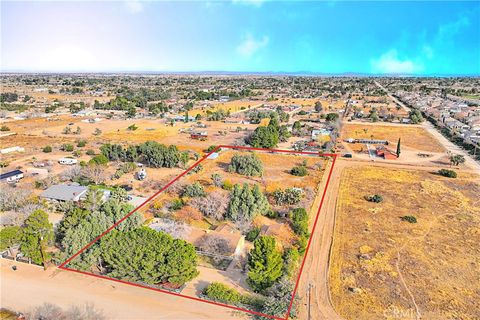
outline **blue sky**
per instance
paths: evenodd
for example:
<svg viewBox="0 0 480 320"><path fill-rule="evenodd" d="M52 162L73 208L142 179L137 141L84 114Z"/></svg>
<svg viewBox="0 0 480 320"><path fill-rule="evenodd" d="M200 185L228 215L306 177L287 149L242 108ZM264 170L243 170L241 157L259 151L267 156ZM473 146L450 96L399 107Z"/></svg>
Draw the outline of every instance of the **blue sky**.
<svg viewBox="0 0 480 320"><path fill-rule="evenodd" d="M321 1L293 1L234 0L203 2L118 1L60 2L1 1L1 51L0 64L2 71L213 71L345 73L442 75L459 74L480 75L480 1L461 2L403 1L399 2Z"/></svg>

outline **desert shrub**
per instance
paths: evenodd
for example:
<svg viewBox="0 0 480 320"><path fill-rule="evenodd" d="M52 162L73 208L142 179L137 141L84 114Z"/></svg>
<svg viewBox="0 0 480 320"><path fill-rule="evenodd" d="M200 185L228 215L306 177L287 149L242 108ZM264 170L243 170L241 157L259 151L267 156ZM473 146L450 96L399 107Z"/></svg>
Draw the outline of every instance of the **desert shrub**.
<svg viewBox="0 0 480 320"><path fill-rule="evenodd" d="M62 151L68 152L72 152L74 148L72 144L63 144L61 148Z"/></svg>
<svg viewBox="0 0 480 320"><path fill-rule="evenodd" d="M85 147L87 143L87 141L85 140L79 140L77 143L77 147Z"/></svg>
<svg viewBox="0 0 480 320"><path fill-rule="evenodd" d="M86 152L86 154L90 156L94 156L95 155L95 151L91 149L88 149Z"/></svg>
<svg viewBox="0 0 480 320"><path fill-rule="evenodd" d="M367 200L371 202L378 203L382 202L383 201L383 197L382 196L378 194L374 194L374 195L367 196L366 199Z"/></svg>
<svg viewBox="0 0 480 320"><path fill-rule="evenodd" d="M249 230L246 235L245 238L247 241L251 241L252 242L259 236L261 229L259 227L255 227L255 228Z"/></svg>
<svg viewBox="0 0 480 320"><path fill-rule="evenodd" d="M3 124L0 128L0 131L6 132L4 131L10 131L10 128L8 126L4 125Z"/></svg>
<svg viewBox="0 0 480 320"><path fill-rule="evenodd" d="M206 195L205 191L203 187L199 182L195 182L195 183L188 185L185 188L182 195L184 196L191 197L203 197Z"/></svg>
<svg viewBox="0 0 480 320"><path fill-rule="evenodd" d="M457 173L455 171L447 169L441 169L437 172L442 176L451 178L455 178L457 177Z"/></svg>
<svg viewBox="0 0 480 320"><path fill-rule="evenodd" d="M300 166L296 166L291 169L290 173L295 176L306 176L308 173L307 168L305 166L301 165Z"/></svg>
<svg viewBox="0 0 480 320"><path fill-rule="evenodd" d="M405 215L407 216L403 216L402 215L401 220L406 221L410 223L417 223L417 220L415 216L409 215Z"/></svg>
<svg viewBox="0 0 480 320"><path fill-rule="evenodd" d="M205 151L207 153L209 153L216 149L218 147L215 145L210 145Z"/></svg>
<svg viewBox="0 0 480 320"><path fill-rule="evenodd" d="M181 209L184 205L184 201L180 198L175 198L177 199L173 199L169 207L170 209L175 211Z"/></svg>
<svg viewBox="0 0 480 320"><path fill-rule="evenodd" d="M301 199L303 193L301 189L297 188L288 188L283 190L279 189L275 190L272 194L273 198L277 205L293 205L298 203Z"/></svg>
<svg viewBox="0 0 480 320"><path fill-rule="evenodd" d="M229 166L229 171L248 176L262 176L263 172L263 165L259 158L253 153L245 155L236 154L232 157L231 162Z"/></svg>
<svg viewBox="0 0 480 320"><path fill-rule="evenodd" d="M138 129L138 128L139 127L134 124L130 125L127 129L127 130L132 131L134 131Z"/></svg>
<svg viewBox="0 0 480 320"><path fill-rule="evenodd" d="M91 158L89 162L91 164L103 165L107 164L109 160L108 159L105 155L101 154L99 155L97 155Z"/></svg>
<svg viewBox="0 0 480 320"><path fill-rule="evenodd" d="M46 146L41 150L45 153L49 153L52 152L52 147L50 145L48 145Z"/></svg>
<svg viewBox="0 0 480 320"><path fill-rule="evenodd" d="M221 175L217 173L213 173L215 174L212 174L211 179L212 179L212 183L217 187L221 187L223 183L223 180Z"/></svg>
<svg viewBox="0 0 480 320"><path fill-rule="evenodd" d="M82 154L83 153L79 150L75 150L73 153L73 156L78 157L80 157Z"/></svg>
<svg viewBox="0 0 480 320"><path fill-rule="evenodd" d="M234 289L227 286L221 283L213 282L204 289L203 294L207 296L211 300L226 303L230 303L235 304L241 302L242 298L241 294Z"/></svg>
<svg viewBox="0 0 480 320"><path fill-rule="evenodd" d="M229 190L229 191L233 189L233 185L229 180L225 180L222 185L222 188L225 190Z"/></svg>

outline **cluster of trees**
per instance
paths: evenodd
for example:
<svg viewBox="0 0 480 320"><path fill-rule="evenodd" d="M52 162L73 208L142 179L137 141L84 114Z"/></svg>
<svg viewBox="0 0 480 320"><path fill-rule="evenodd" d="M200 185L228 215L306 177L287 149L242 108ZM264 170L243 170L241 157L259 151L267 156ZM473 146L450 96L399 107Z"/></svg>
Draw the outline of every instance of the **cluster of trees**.
<svg viewBox="0 0 480 320"><path fill-rule="evenodd" d="M219 110L213 111L213 112L209 110L206 111L208 121L220 121L225 119L225 118L230 116L230 110L224 111L226 110L220 109Z"/></svg>
<svg viewBox="0 0 480 320"><path fill-rule="evenodd" d="M246 183L241 186L239 184L235 184L232 191L229 205L225 216L233 221L238 221L243 220L250 221L259 214L267 214L270 210L270 205L265 195L261 191L257 184L252 188Z"/></svg>
<svg viewBox="0 0 480 320"><path fill-rule="evenodd" d="M115 230L106 235L100 242L101 257L107 274L113 277L123 279L130 281L138 281L150 284L162 284L166 283L178 286L180 286L196 277L199 274L196 268L197 262L197 258L194 246L181 239L175 239L168 234L156 231L147 227L141 227L130 231L122 232Z"/></svg>
<svg viewBox="0 0 480 320"><path fill-rule="evenodd" d="M99 148L103 155L111 161L116 161L135 162L140 161L145 163L149 166L154 168L165 167L171 168L177 166L183 166L188 162L189 158L188 152L180 152L175 145L166 146L155 141L148 141L138 145L130 145L126 148L118 144L105 144Z"/></svg>
<svg viewBox="0 0 480 320"><path fill-rule="evenodd" d="M0 94L0 102L14 102L18 100L18 94L16 93L8 92L4 92Z"/></svg>
<svg viewBox="0 0 480 320"><path fill-rule="evenodd" d="M275 116L270 119L268 126L260 126L256 128L252 134L248 137L246 142L252 146L258 148L272 148L276 146L280 141L285 142L291 135L286 125L279 125L278 115L276 118Z"/></svg>
<svg viewBox="0 0 480 320"><path fill-rule="evenodd" d="M206 193L202 185L198 182L194 182L193 184L186 185L183 191L182 196L191 197L205 197L206 195Z"/></svg>
<svg viewBox="0 0 480 320"><path fill-rule="evenodd" d="M228 168L229 171L248 176L263 176L263 165L261 161L255 153L251 153L246 155L236 154L232 157L231 162Z"/></svg>
<svg viewBox="0 0 480 320"><path fill-rule="evenodd" d="M160 103L156 103L148 105L148 109L151 114L156 115L162 114L169 111L169 107L163 102L158 102Z"/></svg>

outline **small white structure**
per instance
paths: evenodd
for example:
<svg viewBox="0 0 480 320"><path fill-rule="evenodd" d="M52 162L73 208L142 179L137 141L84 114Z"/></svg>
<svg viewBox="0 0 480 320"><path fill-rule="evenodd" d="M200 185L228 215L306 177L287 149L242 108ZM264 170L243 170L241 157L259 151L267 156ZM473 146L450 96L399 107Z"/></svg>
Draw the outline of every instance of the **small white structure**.
<svg viewBox="0 0 480 320"><path fill-rule="evenodd" d="M22 147L17 146L13 147L2 149L0 151L1 154L7 154L13 152L23 152L26 150Z"/></svg>
<svg viewBox="0 0 480 320"><path fill-rule="evenodd" d="M21 170L14 170L0 175L0 181L4 181L9 183L14 182L16 182L25 176Z"/></svg>
<svg viewBox="0 0 480 320"><path fill-rule="evenodd" d="M144 180L147 176L147 174L145 168L142 168L141 170L136 173L136 178L139 180Z"/></svg>
<svg viewBox="0 0 480 320"><path fill-rule="evenodd" d="M60 158L58 162L63 165L73 165L78 163L78 160L77 159L69 158Z"/></svg>

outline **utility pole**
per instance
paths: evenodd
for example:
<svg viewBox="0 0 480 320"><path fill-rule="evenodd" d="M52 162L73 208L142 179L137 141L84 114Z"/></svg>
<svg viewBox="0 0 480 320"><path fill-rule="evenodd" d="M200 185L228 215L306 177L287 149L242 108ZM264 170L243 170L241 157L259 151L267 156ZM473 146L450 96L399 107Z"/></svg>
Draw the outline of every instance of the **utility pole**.
<svg viewBox="0 0 480 320"><path fill-rule="evenodd" d="M308 297L308 320L311 320L311 290L313 286L311 282L309 282L308 287L308 293L307 291Z"/></svg>

